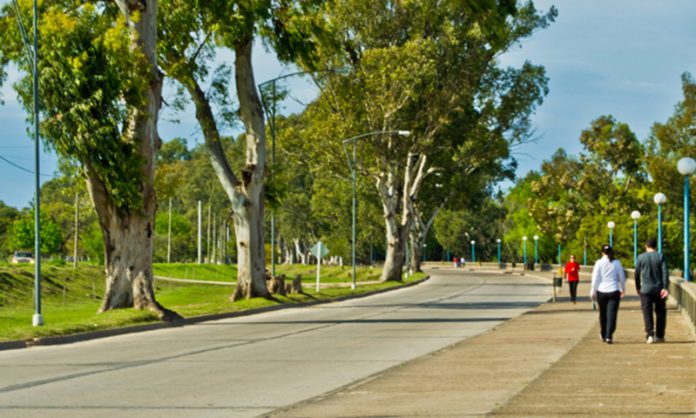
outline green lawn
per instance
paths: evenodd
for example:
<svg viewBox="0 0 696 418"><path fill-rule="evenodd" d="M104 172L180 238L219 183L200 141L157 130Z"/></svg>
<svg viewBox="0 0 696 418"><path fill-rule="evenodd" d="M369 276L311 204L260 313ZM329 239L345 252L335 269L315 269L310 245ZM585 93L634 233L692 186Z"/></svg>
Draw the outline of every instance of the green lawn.
<svg viewBox="0 0 696 418"><path fill-rule="evenodd" d="M162 263L153 264L154 275L173 278L203 280L234 282L237 274L236 265L224 265L181 263L166 264ZM284 274L288 278L292 279L299 273L302 277L303 282L316 282L316 265L291 265L277 264L276 269L276 275ZM320 277L321 283L335 283L351 281L352 275L351 265L346 266L321 266ZM358 267L356 274L356 281L370 281L379 280L381 269L369 267Z"/></svg>
<svg viewBox="0 0 696 418"><path fill-rule="evenodd" d="M169 264L163 263L153 263L153 275L166 277L184 279L232 282L236 281L237 270L235 265L198 264L190 263L173 263Z"/></svg>
<svg viewBox="0 0 696 418"><path fill-rule="evenodd" d="M128 309L96 314L104 288L103 267L84 263L74 270L71 266L48 263L42 266L42 309L45 325L41 327L31 327L31 319L34 312L33 299L33 266L18 266L0 265L0 341L23 340L47 336L65 335L88 331L107 329L159 321L152 313ZM278 297L276 301L259 298L232 303L229 299L234 287L188 284L156 281L156 292L159 303L187 317L209 314L234 312L278 304L291 304L317 300L328 300L401 285L401 283L362 283L354 291L349 287L334 287L315 292L313 287L305 282L306 295L290 295L286 297ZM182 265L167 265L157 264L155 268L155 274L185 278L186 272L197 275L196 279L211 280L231 280L231 276L237 272L231 266ZM322 282L350 281L350 267L343 268L322 266ZM291 277L295 274L302 274L304 279L314 281L314 266L278 266L277 272ZM365 268L358 276L360 281L373 280L378 278L380 270ZM425 274L416 274L405 282L412 282L423 278Z"/></svg>

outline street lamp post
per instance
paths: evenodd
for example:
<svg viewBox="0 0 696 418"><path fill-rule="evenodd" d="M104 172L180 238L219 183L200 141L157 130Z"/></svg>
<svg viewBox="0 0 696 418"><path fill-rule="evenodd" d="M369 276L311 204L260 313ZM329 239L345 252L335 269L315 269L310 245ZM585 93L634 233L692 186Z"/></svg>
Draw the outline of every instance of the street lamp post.
<svg viewBox="0 0 696 418"><path fill-rule="evenodd" d="M32 326L43 326L43 317L41 311L41 249L40 226L40 163L39 159L40 147L40 136L39 127L40 119L38 49L38 9L37 0L33 0L33 43L29 40L26 29L21 18L20 8L18 2L14 0L13 4L16 14L18 27L27 56L32 66L32 81L34 138L35 186L35 196L34 217L35 223L34 258L35 262L34 287L34 296L35 312L32 317Z"/></svg>
<svg viewBox="0 0 696 418"><path fill-rule="evenodd" d="M607 226L609 229L609 244L612 248L613 246L613 229L615 228L615 224L613 221L609 221L607 225Z"/></svg>
<svg viewBox="0 0 696 418"><path fill-rule="evenodd" d="M266 113L269 113L270 130L272 142L271 151L271 166L269 172L271 181L272 181L275 167L276 120L277 108L277 82L284 79L303 75L327 72L335 72L338 70L330 69L311 71L301 71L283 75L263 82L258 85L259 91L263 92L265 87L270 84L271 86L271 94L272 104L269 108L262 93L262 104ZM275 240L276 236L275 229L275 210L271 207L271 265L271 274L275 277L276 273Z"/></svg>
<svg viewBox="0 0 696 418"><path fill-rule="evenodd" d="M690 264L690 231L689 218L690 214L689 203L690 198L689 185L689 175L693 174L696 169L696 161L689 157L684 157L679 160L677 166L678 170L684 177L684 268L683 272L685 281L691 281Z"/></svg>
<svg viewBox="0 0 696 418"><path fill-rule="evenodd" d="M583 265L587 265L587 243L585 239L583 247Z"/></svg>
<svg viewBox="0 0 696 418"><path fill-rule="evenodd" d="M562 248L560 242L558 245L558 262L559 266L562 266L562 260L561 253L562 255L561 248Z"/></svg>
<svg viewBox="0 0 696 418"><path fill-rule="evenodd" d="M538 252L538 244L539 236L537 235L533 236L535 243L534 261L536 265L537 264L539 263Z"/></svg>
<svg viewBox="0 0 696 418"><path fill-rule="evenodd" d="M472 263L476 262L475 261L475 241L473 240L469 243L471 243L472 259Z"/></svg>
<svg viewBox="0 0 696 418"><path fill-rule="evenodd" d="M497 250L498 260L499 266L501 263L501 239L497 239Z"/></svg>
<svg viewBox="0 0 696 418"><path fill-rule="evenodd" d="M527 236L523 236L523 261L524 267L523 265L523 270L526 270L527 266Z"/></svg>
<svg viewBox="0 0 696 418"><path fill-rule="evenodd" d="M634 231L633 237L634 251L634 267L637 266L637 250L638 246L637 241L637 222L641 215L639 211L636 210L631 213L631 215L630 215L634 222Z"/></svg>
<svg viewBox="0 0 696 418"><path fill-rule="evenodd" d="M34 123L35 159L35 252L35 313L32 319L33 326L43 326L43 317L41 311L41 250L40 227L40 170L39 155L40 149L39 116L40 109L39 98L38 55L38 13L37 0L33 0L33 7L33 100L34 112L33 119Z"/></svg>
<svg viewBox="0 0 696 418"><path fill-rule="evenodd" d="M667 200L666 195L662 193L657 193L654 197L654 201L657 205L658 211L658 252L662 254L662 206Z"/></svg>
<svg viewBox="0 0 696 418"><path fill-rule="evenodd" d="M356 194L357 182L357 172L356 168L357 162L356 147L356 143L359 139L372 136L390 134L397 134L403 136L408 136L411 131L403 130L391 130L387 131L374 131L362 134L343 140L342 145L351 171L352 183L352 240L351 244L352 262L352 289L356 289L356 232L357 228L356 224L357 208L357 198ZM346 144L352 141L352 161L349 155Z"/></svg>

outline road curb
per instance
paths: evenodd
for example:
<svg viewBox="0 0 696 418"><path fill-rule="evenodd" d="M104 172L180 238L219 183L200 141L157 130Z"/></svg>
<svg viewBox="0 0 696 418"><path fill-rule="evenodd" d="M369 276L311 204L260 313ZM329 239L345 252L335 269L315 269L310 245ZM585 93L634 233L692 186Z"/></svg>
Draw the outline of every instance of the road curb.
<svg viewBox="0 0 696 418"><path fill-rule="evenodd" d="M88 332L76 334L38 338L27 340L17 340L0 342L0 351L27 348L35 346L61 345L120 335L170 328L181 327L202 322L232 318L253 315L285 309L299 308L366 297L414 286L424 282L430 278L429 274L423 279L409 283L356 295L346 295L333 299L327 300L303 302L290 305L284 304L233 312L195 316L174 322L161 322Z"/></svg>

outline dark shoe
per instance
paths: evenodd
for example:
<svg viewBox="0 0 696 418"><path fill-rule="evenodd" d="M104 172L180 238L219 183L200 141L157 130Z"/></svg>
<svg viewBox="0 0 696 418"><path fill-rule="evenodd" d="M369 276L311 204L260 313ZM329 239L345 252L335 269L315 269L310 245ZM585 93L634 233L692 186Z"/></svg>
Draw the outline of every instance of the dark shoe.
<svg viewBox="0 0 696 418"><path fill-rule="evenodd" d="M664 343L665 341L664 337L660 338L662 337L658 337L654 339L655 343Z"/></svg>
<svg viewBox="0 0 696 418"><path fill-rule="evenodd" d="M607 338L606 340L605 338L605 342L608 344L613 344L613 342L611 338Z"/></svg>

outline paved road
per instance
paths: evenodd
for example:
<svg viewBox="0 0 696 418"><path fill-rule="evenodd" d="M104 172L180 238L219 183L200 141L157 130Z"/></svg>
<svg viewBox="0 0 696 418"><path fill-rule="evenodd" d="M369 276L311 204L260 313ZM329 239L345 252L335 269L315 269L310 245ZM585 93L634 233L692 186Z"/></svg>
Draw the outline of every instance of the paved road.
<svg viewBox="0 0 696 418"><path fill-rule="evenodd" d="M570 302L565 285L556 303L548 303L496 327L494 331L469 338L430 355L424 356L352 385L272 413L271 417L294 418L398 417L470 417L493 416L529 417L588 416L599 417L696 416L696 347L689 320L673 305L668 309L666 344L646 344L641 310L637 296L627 296L621 303L617 329L612 346L599 341L598 311L593 311L588 296L590 283L582 281L579 290L580 299L576 305Z"/></svg>
<svg viewBox="0 0 696 418"><path fill-rule="evenodd" d="M190 326L108 338L67 345L0 352L0 416L103 417L121 416L174 417L233 417L258 416L340 388L483 332L538 305L549 298L549 282L534 278L486 273L472 273L465 277L451 269L432 270L432 279L420 285L371 297L313 307L290 309L252 316L204 323Z"/></svg>

